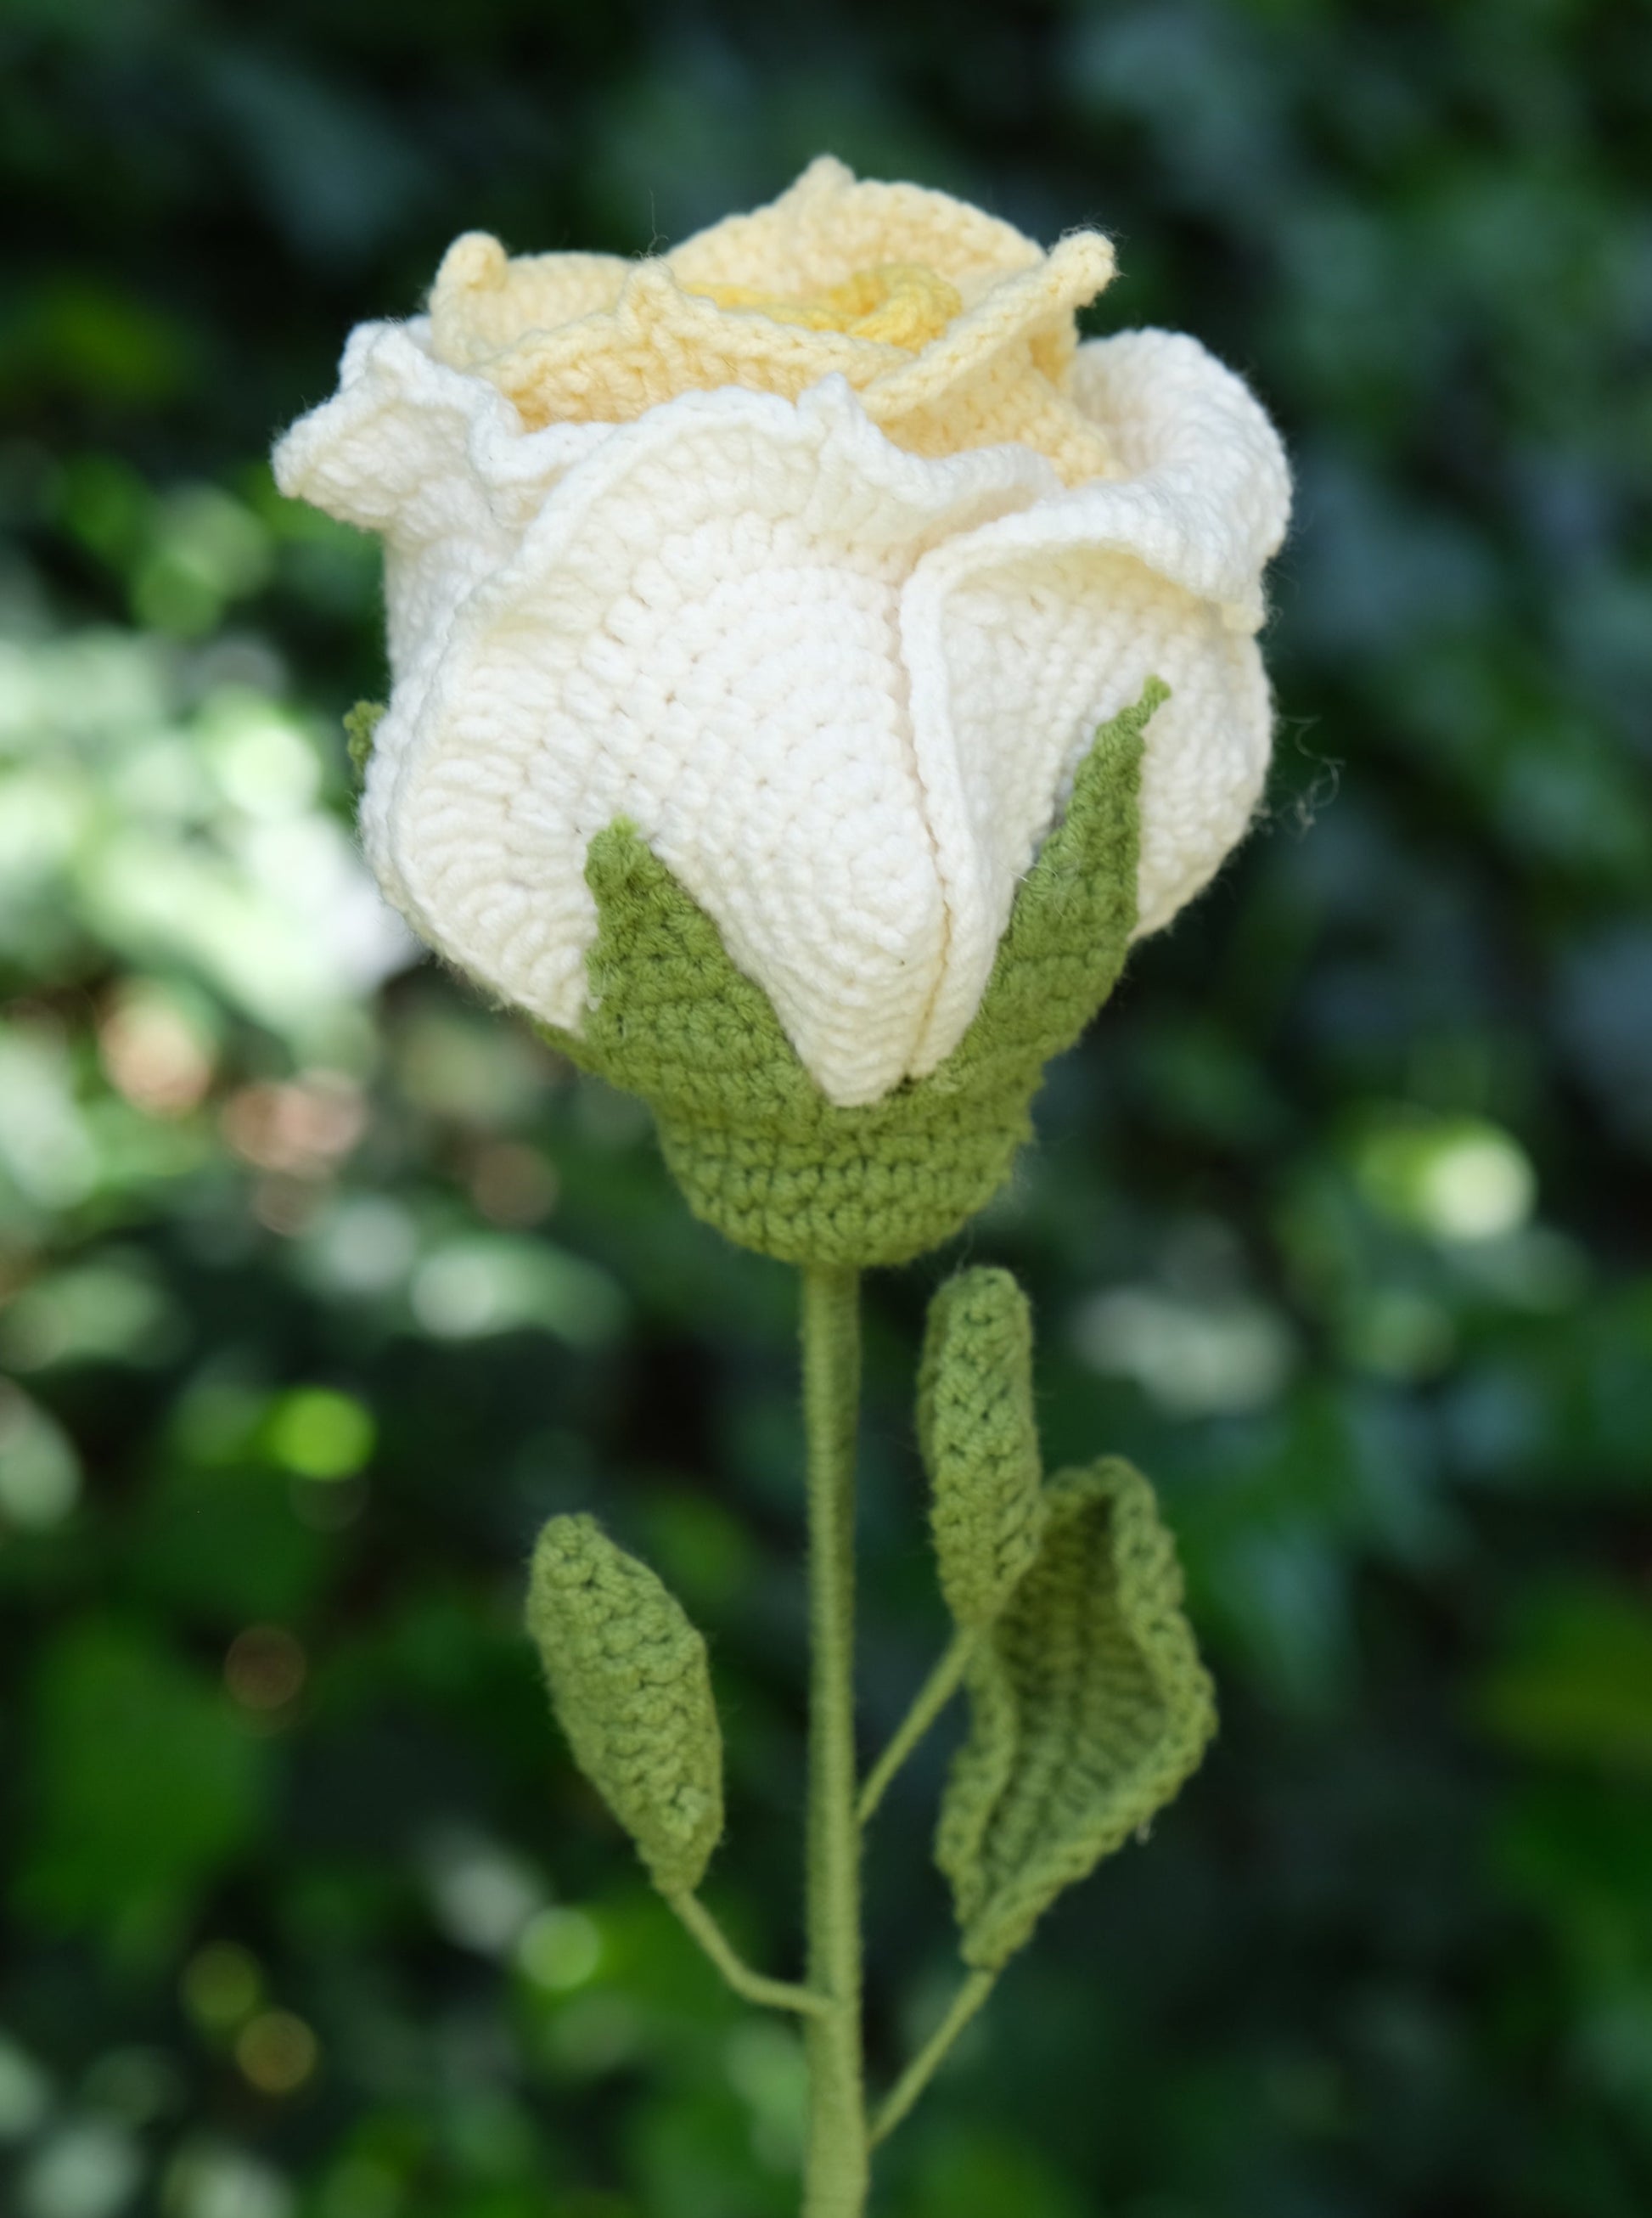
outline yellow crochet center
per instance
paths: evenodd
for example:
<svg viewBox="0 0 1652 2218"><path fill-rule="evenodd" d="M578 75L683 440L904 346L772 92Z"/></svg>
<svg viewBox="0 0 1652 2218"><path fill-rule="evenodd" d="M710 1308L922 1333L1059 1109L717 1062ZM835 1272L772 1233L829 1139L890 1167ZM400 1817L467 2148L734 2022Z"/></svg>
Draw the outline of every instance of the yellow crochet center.
<svg viewBox="0 0 1652 2218"><path fill-rule="evenodd" d="M430 297L430 346L437 362L487 380L510 400L529 431L559 422L628 423L687 392L739 387L795 400L826 376L841 375L861 397L865 413L894 446L935 458L979 447L1016 443L1044 455L1068 486L1115 474L1107 436L1068 390L1078 306L1095 298L1112 276L1112 247L1096 232L1073 233L1043 257L1030 242L959 203L907 187L862 186L827 163L770 208L729 220L667 255L628 263L616 257L551 254L510 258L496 238L464 233L445 256Z"/></svg>
<svg viewBox="0 0 1652 2218"><path fill-rule="evenodd" d="M689 288L721 307L758 312L774 321L819 331L835 331L916 351L939 336L963 308L959 292L934 270L923 264L888 263L858 270L839 284L814 295L793 297L767 294L760 288L733 284Z"/></svg>

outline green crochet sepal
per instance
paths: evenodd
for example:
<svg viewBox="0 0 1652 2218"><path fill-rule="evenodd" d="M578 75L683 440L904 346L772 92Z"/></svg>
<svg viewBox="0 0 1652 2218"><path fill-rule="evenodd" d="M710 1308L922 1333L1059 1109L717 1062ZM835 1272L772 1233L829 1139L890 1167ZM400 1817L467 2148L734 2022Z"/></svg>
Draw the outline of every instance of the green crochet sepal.
<svg viewBox="0 0 1652 2218"><path fill-rule="evenodd" d="M348 757L357 790L364 783L378 727L387 711L387 703L363 699L356 702L343 718Z"/></svg>
<svg viewBox="0 0 1652 2218"><path fill-rule="evenodd" d="M1044 1490L1045 1526L1039 1553L986 1637L973 1645L966 1674L972 1725L946 1787L937 1839L936 1859L951 1884L966 1963L994 1972L1023 1944L1058 1893L1085 1877L1174 1795L1198 1763L1216 1725L1213 1694L1183 1612L1180 1571L1148 1481L1121 1459L1059 1474Z"/></svg>
<svg viewBox="0 0 1652 2218"><path fill-rule="evenodd" d="M576 1063L650 1102L665 1160L694 1212L738 1243L793 1263L846 1267L903 1262L946 1240L1000 1187L1030 1130L1030 1105L1047 1060L1072 1044L1113 988L1136 921L1140 775L1145 727L1169 690L1154 678L1136 703L1102 727L1079 770L1067 809L1020 886L980 1009L958 1048L932 1073L863 1108L838 1108L826 1099L801 1063L764 991L733 965L715 925L628 823L616 822L591 840L585 872L600 918L588 963L591 1003L579 1036L548 1027L548 1036Z"/></svg>
<svg viewBox="0 0 1652 2218"><path fill-rule="evenodd" d="M654 1572L613 1544L590 1515L563 1515L547 1523L535 1548L527 1613L529 1627L541 1656L553 1706L579 1766L632 1837L656 1885L672 1899L694 1893L723 1830L722 1750L703 1639Z"/></svg>

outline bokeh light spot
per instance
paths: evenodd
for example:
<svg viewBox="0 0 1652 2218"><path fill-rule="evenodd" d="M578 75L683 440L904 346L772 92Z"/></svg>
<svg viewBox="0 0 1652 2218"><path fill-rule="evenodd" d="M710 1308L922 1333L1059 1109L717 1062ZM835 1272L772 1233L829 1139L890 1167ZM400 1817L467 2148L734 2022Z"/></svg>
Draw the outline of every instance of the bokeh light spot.
<svg viewBox="0 0 1652 2218"><path fill-rule="evenodd" d="M521 1936L517 1953L522 1968L535 1984L554 1992L569 1992L590 1981L600 1964L603 1950L601 1931L593 1919L579 1909L558 1906L543 1910L531 1919Z"/></svg>
<svg viewBox="0 0 1652 2218"><path fill-rule="evenodd" d="M554 1168L537 1150L519 1143L498 1142L479 1150L469 1178L471 1195L478 1211L493 1224L510 1228L527 1227L541 1220L554 1206L558 1184Z"/></svg>
<svg viewBox="0 0 1652 2218"><path fill-rule="evenodd" d="M1098 1371L1132 1378L1166 1414L1186 1419L1266 1409L1284 1393L1297 1360L1295 1341L1284 1317L1255 1298L1236 1292L1205 1299L1184 1297L1149 1285L1114 1288L1088 1298L1075 1315L1073 1335L1081 1357Z"/></svg>
<svg viewBox="0 0 1652 2218"><path fill-rule="evenodd" d="M294 2198L282 2175L244 2150L212 2138L189 2139L167 2169L160 2202L164 2218L291 2218Z"/></svg>
<svg viewBox="0 0 1652 2218"><path fill-rule="evenodd" d="M372 1415L360 1401L341 1391L323 1388L301 1388L289 1392L280 1400L269 1420L267 1439L269 1453L279 1464L299 1477L316 1480L335 1480L352 1476L366 1464L373 1452L376 1430Z"/></svg>
<svg viewBox="0 0 1652 2218"><path fill-rule="evenodd" d="M0 2142L24 2139L33 2133L46 2115L52 2102L52 2084L46 2072L22 2048L0 2034Z"/></svg>
<svg viewBox="0 0 1652 2218"><path fill-rule="evenodd" d="M1514 1137L1494 1124L1473 1118L1424 1121L1404 1112L1367 1128L1354 1149L1355 1178L1368 1200L1379 1211L1441 1242L1471 1242L1506 1236L1525 1226L1536 1204L1537 1181L1531 1162Z"/></svg>
<svg viewBox="0 0 1652 2218"><path fill-rule="evenodd" d="M102 1016L97 1032L100 1057L111 1084L132 1105L150 1116L170 1118L184 1116L201 1101L214 1074L212 1044L171 996L156 988L136 986L117 996Z"/></svg>
<svg viewBox="0 0 1652 2218"><path fill-rule="evenodd" d="M142 2178L143 2160L136 2140L123 2128L104 2121L90 2119L68 2123L40 2147L22 2172L19 2196L21 2218L110 2218L130 2201Z"/></svg>
<svg viewBox="0 0 1652 2218"><path fill-rule="evenodd" d="M61 1523L71 1512L79 1496L81 1476L78 1458L67 1435L48 1414L6 1379L0 1379L0 1519L23 1529L43 1530Z"/></svg>
<svg viewBox="0 0 1652 2218"><path fill-rule="evenodd" d="M246 2079L261 2092L279 2097L294 2093L312 2077L319 2059L319 2045L310 2027L295 2014L281 2009L259 2012L244 2026L235 2043L236 2061Z"/></svg>
<svg viewBox="0 0 1652 2218"><path fill-rule="evenodd" d="M185 1967L181 1981L182 1998L190 2016L208 2032L221 2032L238 2025L256 2009L263 1992L263 1975L257 1960L245 1948L228 1941L208 1943L192 1956Z"/></svg>
<svg viewBox="0 0 1652 2218"><path fill-rule="evenodd" d="M438 1834L424 1844L423 1857L435 1912L442 1929L459 1944L489 1955L503 1955L513 1947L544 1902L546 1891L535 1871L507 1848L461 1827Z"/></svg>
<svg viewBox="0 0 1652 2218"><path fill-rule="evenodd" d="M366 1124L366 1107L359 1087L337 1072L318 1071L288 1082L257 1081L238 1088L226 1102L222 1121L225 1137L232 1153L256 1168L297 1178L323 1178L355 1146Z"/></svg>
<svg viewBox="0 0 1652 2218"><path fill-rule="evenodd" d="M1535 1180L1527 1157L1507 1135L1490 1131L1466 1134L1442 1147L1428 1164L1420 1194L1427 1215L1439 1236L1455 1241L1490 1238L1515 1230L1529 1217L1535 1196Z"/></svg>
<svg viewBox="0 0 1652 2218"><path fill-rule="evenodd" d="M233 1699L245 1709L264 1715L284 1709L298 1697L307 1673L307 1659L301 1645L289 1632L277 1626L261 1625L247 1627L232 1642L224 1666L225 1682Z"/></svg>

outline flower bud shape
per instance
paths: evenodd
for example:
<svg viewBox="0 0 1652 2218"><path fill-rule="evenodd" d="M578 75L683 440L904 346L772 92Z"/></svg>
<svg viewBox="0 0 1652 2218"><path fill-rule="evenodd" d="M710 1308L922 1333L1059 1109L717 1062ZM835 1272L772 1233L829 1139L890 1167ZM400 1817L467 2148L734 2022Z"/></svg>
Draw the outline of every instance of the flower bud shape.
<svg viewBox="0 0 1652 2218"><path fill-rule="evenodd" d="M1108 241L1080 231L1044 252L1007 225L941 193L856 179L823 158L776 202L640 262L574 252L510 258L493 239L467 233L448 251L424 317L360 326L347 344L337 393L294 425L275 449L280 487L384 538L392 692L368 765L361 818L368 854L389 897L442 956L575 1045L590 1030L600 905L588 869L593 839L625 824L710 921L734 970L761 989L809 1081L832 1110L863 1111L931 1077L959 1048L982 1005L1020 885L1063 814L1096 732L1164 681L1140 754L1129 931L1156 930L1206 883L1249 823L1268 764L1271 705L1258 648L1264 567L1284 534L1290 483L1278 439L1245 385L1186 336L1148 329L1080 344L1074 319L1113 273Z"/></svg>

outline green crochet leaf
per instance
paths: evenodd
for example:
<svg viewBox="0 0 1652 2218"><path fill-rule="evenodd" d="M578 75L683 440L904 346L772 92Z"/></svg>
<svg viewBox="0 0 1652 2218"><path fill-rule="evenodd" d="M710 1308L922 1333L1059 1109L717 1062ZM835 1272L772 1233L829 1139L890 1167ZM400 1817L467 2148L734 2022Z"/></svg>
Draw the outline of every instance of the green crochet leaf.
<svg viewBox="0 0 1652 2218"><path fill-rule="evenodd" d="M937 1833L937 1860L952 1886L965 1961L981 1969L997 1969L1024 1942L1043 1911L1171 1799L1197 1764L1216 1727L1213 1693L1183 1613L1180 1571L1148 1481L1121 1459L1059 1475L1047 1489L1048 1522L1040 1553L968 1669L972 1728L949 1779Z"/></svg>
<svg viewBox="0 0 1652 2218"><path fill-rule="evenodd" d="M666 1161L694 1211L738 1242L790 1262L858 1267L904 1261L948 1238L999 1188L1030 1128L1029 1107L1046 1061L1073 1042L1117 981L1136 919L1140 773L1145 727L1169 690L1151 678L1138 702L1102 727L1078 771L1068 808L1021 884L980 1009L962 1043L936 1071L863 1108L830 1104L801 1065L764 991L733 965L715 926L628 823L616 822L591 840L586 870L600 921L588 961L591 1005L582 1033L548 1032L571 1059L651 1103Z"/></svg>
<svg viewBox="0 0 1652 2218"><path fill-rule="evenodd" d="M723 1829L722 1754L704 1641L655 1574L608 1539L592 1517L554 1517L541 1531L533 1560L527 1623L541 1655L553 1705L579 1768L630 1834L656 1885L669 1896L696 1889Z"/></svg>
<svg viewBox="0 0 1652 2218"><path fill-rule="evenodd" d="M977 1267L959 1273L940 1287L931 1301L918 1390L919 1440L931 1487L931 1520L942 1591L960 1629L980 1632L992 1624L1037 1555L1048 1516L1031 1382L1032 1331L1028 1302L1009 1272Z"/></svg>
<svg viewBox="0 0 1652 2218"><path fill-rule="evenodd" d="M386 713L387 703L362 699L354 704L343 718L348 754L357 788L364 782L379 723Z"/></svg>

